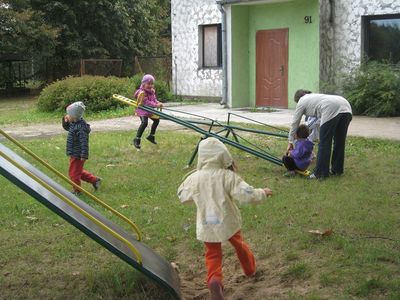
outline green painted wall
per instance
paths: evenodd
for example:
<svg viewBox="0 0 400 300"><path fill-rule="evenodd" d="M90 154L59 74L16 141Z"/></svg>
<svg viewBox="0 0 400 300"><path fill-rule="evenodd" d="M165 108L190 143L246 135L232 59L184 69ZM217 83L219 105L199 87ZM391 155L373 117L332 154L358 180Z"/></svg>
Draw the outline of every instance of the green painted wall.
<svg viewBox="0 0 400 300"><path fill-rule="evenodd" d="M289 29L288 56L288 104L290 108L296 107L293 98L294 93L298 88L303 88L318 91L319 84L319 0L293 0L295 1L260 5L240 6L242 5L232 6L232 86L232 104L234 107L245 106L255 106L256 76L256 31L263 30L285 28ZM312 16L312 24L307 24L303 21L305 16ZM247 101L244 100L244 90L247 90ZM244 75L247 71L248 80L243 80ZM243 74L237 74L239 69L243 70ZM246 58L248 67L242 67L246 64L244 61ZM247 42L243 40L247 33ZM241 46L241 50L236 48ZM238 64L237 68L234 64Z"/></svg>
<svg viewBox="0 0 400 300"><path fill-rule="evenodd" d="M248 37L249 31L249 19L248 8L245 6L240 9L232 9L232 33L234 33L234 37L232 40L232 92L232 103L234 107L245 107L249 106L249 59L248 61L249 53L249 41Z"/></svg>

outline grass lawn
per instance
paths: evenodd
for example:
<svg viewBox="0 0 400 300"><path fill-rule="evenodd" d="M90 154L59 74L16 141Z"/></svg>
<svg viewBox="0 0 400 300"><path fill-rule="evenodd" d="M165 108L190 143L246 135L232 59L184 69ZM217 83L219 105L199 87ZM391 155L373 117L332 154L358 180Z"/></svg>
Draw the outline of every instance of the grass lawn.
<svg viewBox="0 0 400 300"><path fill-rule="evenodd" d="M66 112L43 112L38 110L36 106L37 101L37 97L16 97L14 98L8 98L0 99L0 126L7 124L23 125L27 125L35 123L59 123L61 118ZM94 120L112 118L131 115L132 113L132 108L128 107L116 109L104 111L89 114L85 119L89 121Z"/></svg>
<svg viewBox="0 0 400 300"><path fill-rule="evenodd" d="M400 154L400 143L388 141L358 138L348 138L345 176L320 181L308 181L300 176L292 179L282 178L283 168L230 148L240 167L240 173L247 182L258 187L268 186L273 189L274 196L258 206L241 206L244 235L256 256L259 272L256 279L244 278L230 245L224 246L224 261L225 289L228 299L400 299L400 293ZM39 298L64 299L169 299L159 288L150 283L141 275L5 179L0 177L0 289L2 299ZM103 178L103 184L96 195L132 219L142 231L146 243L170 261L179 264L183 295L189 299L203 299L207 294L204 284L203 245L195 239L195 205L181 205L176 196L176 190L188 170L183 170L199 137L185 131L160 131L157 135L159 145L155 146L143 141L143 151L137 152L129 144L133 132L91 133L91 153L86 168ZM66 174L68 165L64 152L65 135L47 139L24 140L24 144ZM254 141L276 153L282 153L287 145L285 140L264 138ZM324 230L332 228L334 233L326 238L310 235L309 230ZM92 205L102 211L98 205Z"/></svg>

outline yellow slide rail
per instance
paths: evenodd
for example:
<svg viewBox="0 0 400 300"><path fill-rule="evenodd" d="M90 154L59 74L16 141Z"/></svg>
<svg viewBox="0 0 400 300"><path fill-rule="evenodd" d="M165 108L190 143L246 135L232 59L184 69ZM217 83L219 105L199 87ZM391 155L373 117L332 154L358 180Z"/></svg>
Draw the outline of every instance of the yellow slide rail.
<svg viewBox="0 0 400 300"><path fill-rule="evenodd" d="M42 164L73 187L80 191L109 211L130 225L135 233L139 242L142 238L141 233L137 226L132 221L122 214L107 204L72 181L67 177L63 174L54 168L34 153L15 139L6 133L0 128L0 133L9 140Z"/></svg>
<svg viewBox="0 0 400 300"><path fill-rule="evenodd" d="M38 177L27 170L11 158L5 154L1 152L0 155L2 157L12 164L28 176L33 179L55 195L60 199L65 202L83 215L90 220L107 232L122 242L131 250L136 257L139 264L142 264L142 257L138 250L127 240L119 234L100 221L73 202Z"/></svg>

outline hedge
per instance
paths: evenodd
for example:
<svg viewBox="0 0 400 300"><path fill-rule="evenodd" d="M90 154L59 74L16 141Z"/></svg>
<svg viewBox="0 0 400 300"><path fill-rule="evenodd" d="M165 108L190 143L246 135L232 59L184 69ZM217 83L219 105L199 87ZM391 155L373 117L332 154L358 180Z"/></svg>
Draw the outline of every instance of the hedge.
<svg viewBox="0 0 400 300"><path fill-rule="evenodd" d="M136 75L133 77L127 78L92 76L70 77L54 82L43 89L38 99L38 108L42 111L64 111L69 104L76 101L83 101L88 112L93 112L112 109L118 107L123 106L123 104L111 98L113 94L120 94L132 99L136 89L140 86L142 75ZM169 101L173 98L171 93L168 89L167 84L156 80L155 87L158 99L163 102Z"/></svg>

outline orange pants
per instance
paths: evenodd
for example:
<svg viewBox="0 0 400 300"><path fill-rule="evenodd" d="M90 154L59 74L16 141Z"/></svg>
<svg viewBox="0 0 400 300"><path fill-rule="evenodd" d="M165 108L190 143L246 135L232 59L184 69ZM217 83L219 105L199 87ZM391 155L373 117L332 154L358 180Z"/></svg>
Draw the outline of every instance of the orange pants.
<svg viewBox="0 0 400 300"><path fill-rule="evenodd" d="M208 272L207 277L207 284L209 284L212 279L222 282L222 250L221 243L214 243L204 242L205 246L206 246L205 259ZM244 241L240 231L239 231L229 239L229 241L235 249L240 262L242 268L246 276L251 276L255 273L256 269L255 259L253 254L246 243Z"/></svg>
<svg viewBox="0 0 400 300"><path fill-rule="evenodd" d="M85 161L78 158L72 157L70 157L69 172L69 176L71 180L75 183L80 186L81 184L81 180L94 184L96 181L97 177L93 175L89 172L83 169L85 162Z"/></svg>

